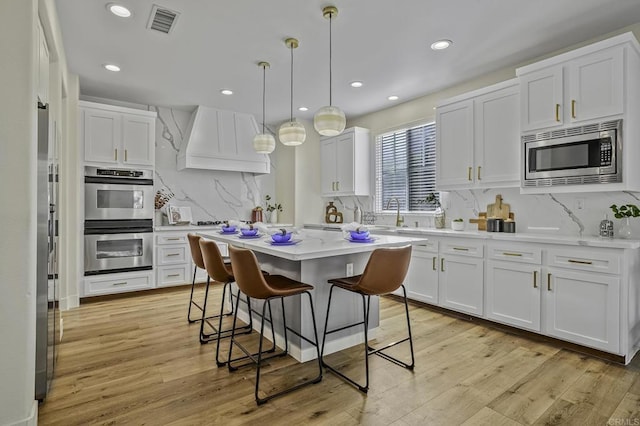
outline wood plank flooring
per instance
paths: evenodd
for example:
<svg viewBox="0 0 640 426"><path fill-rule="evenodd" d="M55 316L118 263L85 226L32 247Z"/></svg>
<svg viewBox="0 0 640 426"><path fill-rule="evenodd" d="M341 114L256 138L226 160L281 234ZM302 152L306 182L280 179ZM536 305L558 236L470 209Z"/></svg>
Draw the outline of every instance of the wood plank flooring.
<svg viewBox="0 0 640 426"><path fill-rule="evenodd" d="M258 407L254 402L255 369L249 367L230 373L226 367L216 368L214 342L202 346L198 340L199 325L186 322L189 286L86 304L64 313L64 337L60 348L55 380L46 402L39 407L39 425L84 425L99 424L148 425L238 425L242 424L413 425L640 425L640 361L637 356L629 366L621 366L455 318L417 306L410 307L416 358L416 369L412 373L375 356L370 358L371 388L366 396L327 371L319 384L311 385ZM293 379L313 375L313 363L299 364L289 357L272 359L264 370L267 374L261 383L267 391ZM383 342L403 337L405 326L402 303L384 297L381 301L381 327L376 341ZM349 373L364 376L361 346L329 356L328 361ZM219 287L210 295L211 305L217 305L221 292ZM402 345L393 349L398 356L405 356L409 347ZM200 301L204 292L199 287L197 296ZM255 334L243 338L255 342ZM226 356L228 340L222 344Z"/></svg>

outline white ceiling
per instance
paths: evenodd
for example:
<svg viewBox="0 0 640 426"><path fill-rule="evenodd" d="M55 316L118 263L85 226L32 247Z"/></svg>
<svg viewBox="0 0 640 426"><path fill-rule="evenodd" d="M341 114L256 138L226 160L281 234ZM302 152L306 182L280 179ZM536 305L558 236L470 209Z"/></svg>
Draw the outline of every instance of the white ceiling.
<svg viewBox="0 0 640 426"><path fill-rule="evenodd" d="M294 51L294 116L311 120L315 111L329 102L329 21L322 17L322 7L336 5L340 12L333 22L333 104L342 108L349 118L392 106L387 96L397 94L402 102L437 91L501 68L519 63L640 21L640 0L429 0L335 0L112 0L128 7L134 13L130 19L118 18L106 10L108 0L55 0L70 72L80 75L81 94L135 103L189 108L200 105L251 113L260 121L262 100L262 69L256 64L263 59L272 66L267 72L267 122L276 124L289 118L290 53L284 43L286 37L298 38L301 46ZM180 13L174 31L167 35L146 28L153 3ZM428 47L441 37L453 40L452 48L437 52ZM118 73L108 72L101 66L106 63L115 63L123 69ZM352 80L363 80L364 87L357 89L348 86ZM219 91L223 88L233 89L234 95L225 97ZM296 111L302 105L309 107L309 112Z"/></svg>

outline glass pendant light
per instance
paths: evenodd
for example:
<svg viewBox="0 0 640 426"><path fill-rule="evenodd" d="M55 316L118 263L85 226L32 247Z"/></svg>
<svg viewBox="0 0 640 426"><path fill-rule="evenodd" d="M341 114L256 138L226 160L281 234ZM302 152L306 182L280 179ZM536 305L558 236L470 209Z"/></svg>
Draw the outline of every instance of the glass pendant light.
<svg viewBox="0 0 640 426"><path fill-rule="evenodd" d="M328 6L323 9L323 16L329 19L329 71L329 105L321 108L317 111L314 117L314 127L318 133L324 136L336 136L343 132L346 124L346 118L344 112L339 108L332 105L332 36L331 27L332 19L338 12L337 8L333 6Z"/></svg>
<svg viewBox="0 0 640 426"><path fill-rule="evenodd" d="M273 136L265 132L265 109L266 87L266 68L271 66L268 62L259 62L258 66L263 68L263 92L262 115L262 133L255 136L253 140L253 145L254 149L257 153L264 154L269 154L273 152L275 148L275 140Z"/></svg>
<svg viewBox="0 0 640 426"><path fill-rule="evenodd" d="M281 143L287 146L294 146L301 145L306 140L306 131L304 126L293 118L293 50L298 47L298 40L294 38L287 38L285 41L285 45L290 49L291 55L291 85L290 92L291 96L290 103L291 107L290 114L290 121L282 124L279 129L279 138Z"/></svg>

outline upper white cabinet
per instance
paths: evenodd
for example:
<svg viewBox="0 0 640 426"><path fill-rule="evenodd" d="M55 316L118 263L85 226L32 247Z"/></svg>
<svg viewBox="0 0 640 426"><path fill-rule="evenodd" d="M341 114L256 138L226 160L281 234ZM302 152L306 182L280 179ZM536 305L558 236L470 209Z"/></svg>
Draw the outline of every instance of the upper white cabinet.
<svg viewBox="0 0 640 426"><path fill-rule="evenodd" d="M38 54L38 77L37 94L38 100L43 104L47 104L49 101L49 51L43 28L41 23L38 19L37 32L37 40L38 46L37 50Z"/></svg>
<svg viewBox="0 0 640 426"><path fill-rule="evenodd" d="M520 83L521 105L521 132L569 126L587 121L599 121L623 114L627 109L625 103L625 90L637 84L629 79L638 79L638 43L630 32L520 68L516 70Z"/></svg>
<svg viewBox="0 0 640 426"><path fill-rule="evenodd" d="M453 98L440 104L437 109L436 118L436 146L437 160L436 185L438 190L449 190L491 187L519 187L520 144L519 115L519 93L517 80L513 79Z"/></svg>
<svg viewBox="0 0 640 426"><path fill-rule="evenodd" d="M368 129L354 127L345 130L342 134L334 137L321 137L321 188L323 196L369 196L371 192L371 143Z"/></svg>
<svg viewBox="0 0 640 426"><path fill-rule="evenodd" d="M81 101L80 106L80 112L81 134L84 139L85 159L86 163L95 163L128 166L153 166L155 161L155 112L132 109Z"/></svg>

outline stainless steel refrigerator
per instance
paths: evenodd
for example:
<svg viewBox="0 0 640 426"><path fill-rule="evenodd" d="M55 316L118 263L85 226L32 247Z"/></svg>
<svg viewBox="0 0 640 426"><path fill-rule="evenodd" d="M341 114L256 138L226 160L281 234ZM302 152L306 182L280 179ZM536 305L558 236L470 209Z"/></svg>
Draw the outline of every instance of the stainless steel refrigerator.
<svg viewBox="0 0 640 426"><path fill-rule="evenodd" d="M53 377L57 351L59 315L58 304L58 285L57 266L58 262L57 239L57 228L58 166L54 150L50 149L52 138L50 134L50 127L48 106L38 103L38 162L37 185L37 260L36 335L35 396L39 401L44 401Z"/></svg>

